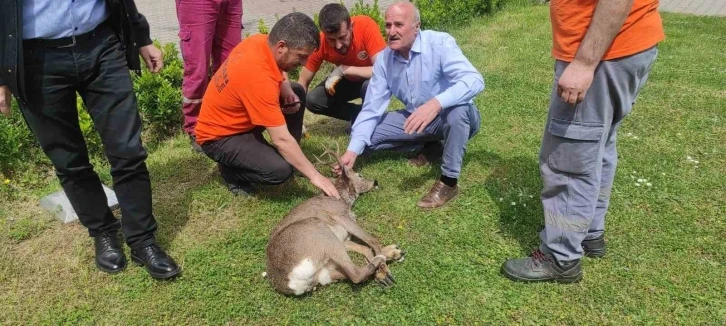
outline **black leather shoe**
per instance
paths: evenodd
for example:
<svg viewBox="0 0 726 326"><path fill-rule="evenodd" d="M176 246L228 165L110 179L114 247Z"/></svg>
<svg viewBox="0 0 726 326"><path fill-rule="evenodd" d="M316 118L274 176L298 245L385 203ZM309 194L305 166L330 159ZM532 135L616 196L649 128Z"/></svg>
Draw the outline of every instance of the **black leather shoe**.
<svg viewBox="0 0 726 326"><path fill-rule="evenodd" d="M582 246L585 256L593 258L601 258L605 256L606 252L606 244L604 240L604 234L599 237L594 239L585 240L582 242Z"/></svg>
<svg viewBox="0 0 726 326"><path fill-rule="evenodd" d="M100 234L94 237L95 257L96 266L101 270L107 273L113 274L121 271L127 266L127 261L122 249L119 239L117 231L108 231Z"/></svg>
<svg viewBox="0 0 726 326"><path fill-rule="evenodd" d="M528 282L547 282L570 283L579 282L582 278L582 274L580 260L575 260L560 264L552 255L543 253L538 248L529 258L515 259L508 260L502 265L501 272L508 278L515 281Z"/></svg>
<svg viewBox="0 0 726 326"><path fill-rule="evenodd" d="M176 264L174 260L170 257L159 247L155 244L150 245L139 249L135 249L131 251L131 257L133 261L139 265L143 265L152 277L158 279L167 279L178 275L181 271L180 267Z"/></svg>

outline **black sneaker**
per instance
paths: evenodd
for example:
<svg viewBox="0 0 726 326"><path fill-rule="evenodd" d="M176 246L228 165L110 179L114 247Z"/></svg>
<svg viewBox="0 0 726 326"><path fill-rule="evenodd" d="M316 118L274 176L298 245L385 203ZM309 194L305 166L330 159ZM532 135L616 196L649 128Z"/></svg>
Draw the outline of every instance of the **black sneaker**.
<svg viewBox="0 0 726 326"><path fill-rule="evenodd" d="M194 135L190 135L190 140L191 146L194 151L198 153L204 153L204 152L201 146L196 142L196 138Z"/></svg>
<svg viewBox="0 0 726 326"><path fill-rule="evenodd" d="M502 266L501 271L509 280L524 282L546 282L569 283L579 282L582 278L581 264L579 259L560 264L551 254L545 254L538 249L532 253L530 257L526 258L507 260Z"/></svg>
<svg viewBox="0 0 726 326"><path fill-rule="evenodd" d="M228 183L227 186L229 191L238 196L251 196L256 190L254 186L252 184L248 183L235 183L237 184Z"/></svg>
<svg viewBox="0 0 726 326"><path fill-rule="evenodd" d="M606 244L604 240L604 235L599 236L601 237L582 241L582 246L584 253L585 257L597 258L601 258L605 256L606 252Z"/></svg>

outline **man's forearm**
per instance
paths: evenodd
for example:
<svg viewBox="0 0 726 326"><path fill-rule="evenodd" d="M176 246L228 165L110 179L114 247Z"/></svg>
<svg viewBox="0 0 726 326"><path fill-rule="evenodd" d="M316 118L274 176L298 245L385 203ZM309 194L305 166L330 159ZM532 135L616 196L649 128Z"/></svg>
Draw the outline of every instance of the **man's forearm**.
<svg viewBox="0 0 726 326"><path fill-rule="evenodd" d="M353 81L369 79L372 77L373 71L373 66L359 67L352 66L348 66L343 70L345 78Z"/></svg>
<svg viewBox="0 0 726 326"><path fill-rule="evenodd" d="M319 173L310 161L305 156L294 138L292 136L275 142L274 143L281 155L287 162L304 175L310 179L318 173Z"/></svg>
<svg viewBox="0 0 726 326"><path fill-rule="evenodd" d="M594 15L585 37L579 47L574 60L589 66L596 66L601 60L605 52L610 46L613 40L619 32L631 9L633 4L633 0L599 0Z"/></svg>

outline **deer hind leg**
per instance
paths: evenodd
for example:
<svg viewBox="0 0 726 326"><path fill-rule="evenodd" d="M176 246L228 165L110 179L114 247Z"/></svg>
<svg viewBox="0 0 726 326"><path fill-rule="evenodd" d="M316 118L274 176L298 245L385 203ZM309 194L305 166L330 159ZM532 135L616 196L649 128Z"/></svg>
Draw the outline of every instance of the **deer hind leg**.
<svg viewBox="0 0 726 326"><path fill-rule="evenodd" d="M356 222L349 217L345 216L332 216L333 220L340 225L349 233L353 236L359 239L366 245L372 249L374 255L381 255L382 253L381 245L378 239L374 237L361 228Z"/></svg>
<svg viewBox="0 0 726 326"><path fill-rule="evenodd" d="M330 262L335 266L335 271L331 271L330 275L333 280L349 279L354 283L358 284L366 280L383 265L385 265L385 257L381 255L373 257L370 262L363 266L357 266L346 253L345 257L333 257Z"/></svg>

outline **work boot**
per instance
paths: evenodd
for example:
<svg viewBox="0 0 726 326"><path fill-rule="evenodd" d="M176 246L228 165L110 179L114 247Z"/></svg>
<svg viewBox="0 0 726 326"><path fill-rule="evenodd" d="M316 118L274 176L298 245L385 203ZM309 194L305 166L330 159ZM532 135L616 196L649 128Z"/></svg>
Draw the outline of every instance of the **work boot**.
<svg viewBox="0 0 726 326"><path fill-rule="evenodd" d="M545 254L538 249L532 253L530 257L518 259L512 259L505 261L501 268L501 272L510 280L524 282L546 282L569 283L579 282L582 278L581 264L579 259L571 261L560 263L550 254Z"/></svg>
<svg viewBox="0 0 726 326"><path fill-rule="evenodd" d="M582 246L585 256L593 258L601 258L605 256L606 252L606 244L604 240L604 235L601 235L600 237L592 239L587 240L587 239L582 242Z"/></svg>

